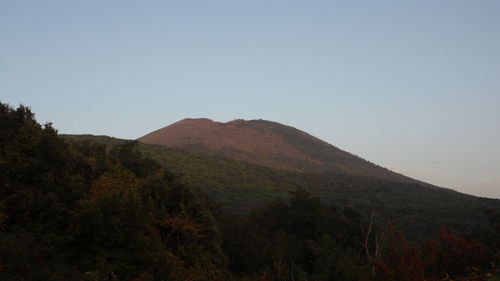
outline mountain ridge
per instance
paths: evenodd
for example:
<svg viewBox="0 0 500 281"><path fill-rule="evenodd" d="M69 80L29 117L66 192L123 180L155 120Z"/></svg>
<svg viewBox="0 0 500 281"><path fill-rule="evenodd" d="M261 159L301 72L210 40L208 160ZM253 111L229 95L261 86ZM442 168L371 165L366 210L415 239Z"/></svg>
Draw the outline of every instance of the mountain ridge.
<svg viewBox="0 0 500 281"><path fill-rule="evenodd" d="M333 145L296 128L273 121L259 119L251 120L236 119L228 122L219 122L206 118L186 118L147 134L137 139L138 141L150 144L155 144L188 151L200 152L275 168L306 172L356 175L373 177L404 182L421 182L372 163L353 154L340 149Z"/></svg>

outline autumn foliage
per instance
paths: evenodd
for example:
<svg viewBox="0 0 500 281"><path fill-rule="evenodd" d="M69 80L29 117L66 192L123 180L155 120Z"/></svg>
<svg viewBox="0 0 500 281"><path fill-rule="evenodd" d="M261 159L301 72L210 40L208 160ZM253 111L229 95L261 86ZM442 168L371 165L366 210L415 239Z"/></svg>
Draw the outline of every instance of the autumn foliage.
<svg viewBox="0 0 500 281"><path fill-rule="evenodd" d="M425 264L421 258L420 253L416 247L409 244L401 232L395 232L391 224L387 230L387 251L383 260L379 260L375 262L376 273L379 279L389 281L396 280L419 281L424 279L424 270Z"/></svg>
<svg viewBox="0 0 500 281"><path fill-rule="evenodd" d="M395 231L391 225L386 229L388 240L385 256L381 259L375 262L377 279L386 281L397 280L406 280L410 281L425 280L484 280L488 276L493 276L495 269L490 262L494 257L486 248L477 241L470 239L460 237L452 233L449 229L442 227L438 237L429 241L420 250L417 245L412 245L406 240L401 232Z"/></svg>

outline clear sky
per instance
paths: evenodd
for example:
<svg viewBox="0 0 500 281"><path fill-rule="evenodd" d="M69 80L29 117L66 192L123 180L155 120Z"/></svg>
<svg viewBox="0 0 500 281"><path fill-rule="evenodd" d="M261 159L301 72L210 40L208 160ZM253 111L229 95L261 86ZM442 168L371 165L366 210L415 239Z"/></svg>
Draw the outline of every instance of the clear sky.
<svg viewBox="0 0 500 281"><path fill-rule="evenodd" d="M500 198L500 0L334 1L255 0L205 1L47 0L0 0L0 101L16 106L20 103L31 106L40 122L52 122L61 133L90 133L133 139L186 117L207 117L221 122L238 118L271 120L294 126L343 149L376 163L415 178L470 194Z"/></svg>

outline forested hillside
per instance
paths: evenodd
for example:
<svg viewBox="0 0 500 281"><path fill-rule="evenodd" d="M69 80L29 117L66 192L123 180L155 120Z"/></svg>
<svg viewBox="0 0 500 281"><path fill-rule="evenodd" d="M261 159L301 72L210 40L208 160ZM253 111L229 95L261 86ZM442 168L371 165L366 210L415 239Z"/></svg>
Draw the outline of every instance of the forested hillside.
<svg viewBox="0 0 500 281"><path fill-rule="evenodd" d="M173 173L185 175L179 179L187 185L195 187L205 192L216 202L226 209L243 214L247 214L256 207L261 207L277 199L289 199L289 192L301 187L321 198L324 203L353 208L367 216L373 212L377 212L376 221L383 225L391 223L408 234L411 239L424 240L435 234L441 225L445 225L463 233L469 233L488 223L484 211L500 207L500 200L481 198L464 194L448 189L434 187L427 184L398 182L366 177L332 174L303 173L254 165L241 161L233 161L226 158L216 157L201 153L195 153L153 145L138 143L139 150L145 155L155 160ZM111 146L125 143L128 141L102 136L98 137L86 135L84 136L64 136L71 141L91 140Z"/></svg>
<svg viewBox="0 0 500 281"><path fill-rule="evenodd" d="M60 137L50 124L42 125L37 123L31 110L23 106L15 109L0 103L0 280L156 280L193 281L218 280L260 281L390 280L499 280L497 261L500 253L500 212L492 208L498 205L498 201L481 199L436 188L390 184L363 178L315 178L311 175L282 171L196 154L182 152L150 146L104 137ZM366 198L349 202L349 197L371 191L380 196L377 200L387 197L395 201L410 198L407 217L425 207L412 207L411 203L422 204L434 212L439 199L444 206L457 207L458 203L475 205L478 211L477 218L483 217L485 223L474 231L470 223L466 223L461 234L445 225L424 243L410 243L404 237L410 233L399 232L397 228L374 223L374 215L362 216L375 205ZM253 201L237 212L227 200L248 196L234 204ZM474 209L448 211L445 207L444 214L467 215ZM403 212L404 203L387 200ZM249 184L238 193L241 183ZM160 162L144 155L154 155ZM233 195L224 197L226 191Z"/></svg>
<svg viewBox="0 0 500 281"><path fill-rule="evenodd" d="M109 152L102 144L84 143L70 145L60 138L50 124L42 126L36 123L30 110L24 107L13 110L1 103L0 112L0 280L224 280L229 272L225 271L227 260L221 248L220 236L215 219L204 197L194 193L181 184L175 182L170 174L154 161L142 157L133 145L115 146Z"/></svg>

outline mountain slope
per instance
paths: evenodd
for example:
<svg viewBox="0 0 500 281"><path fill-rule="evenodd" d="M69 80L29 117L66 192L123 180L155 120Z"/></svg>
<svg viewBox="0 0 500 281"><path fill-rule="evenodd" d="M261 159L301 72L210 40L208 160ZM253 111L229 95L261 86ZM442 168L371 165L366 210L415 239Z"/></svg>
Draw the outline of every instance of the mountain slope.
<svg viewBox="0 0 500 281"><path fill-rule="evenodd" d="M146 135L138 139L142 143L156 144L188 151L201 152L209 154L271 167L298 171L320 173L329 173L349 175L366 176L389 180L404 182L418 182L414 180L376 165L338 148L295 128L278 123L264 120L236 120L225 123L215 122L208 119L185 119Z"/></svg>
<svg viewBox="0 0 500 281"><path fill-rule="evenodd" d="M139 149L143 155L152 158L174 173L183 175L180 179L184 184L202 190L224 208L242 213L247 213L258 207L261 207L277 199L286 199L290 196L289 192L301 186L322 199L325 204L334 203L337 207L350 206L368 216L375 210L380 226L390 222L416 240L423 240L433 236L442 224L462 232L469 232L486 223L485 210L500 208L500 200L475 197L454 191L425 184L395 181L359 176L348 175L307 173L289 170L277 169L205 154L174 149L158 145L139 143ZM109 137L85 135L76 136L66 135L66 139L71 142L90 141L105 144L109 147L126 143L128 141Z"/></svg>

